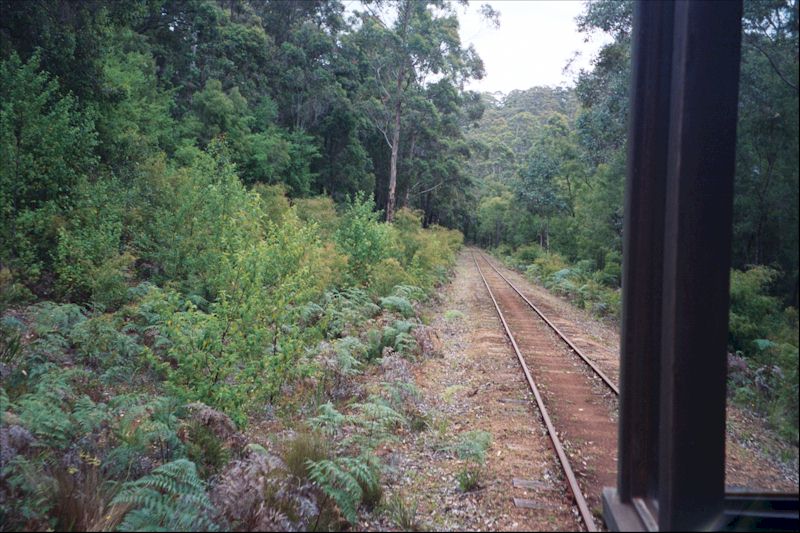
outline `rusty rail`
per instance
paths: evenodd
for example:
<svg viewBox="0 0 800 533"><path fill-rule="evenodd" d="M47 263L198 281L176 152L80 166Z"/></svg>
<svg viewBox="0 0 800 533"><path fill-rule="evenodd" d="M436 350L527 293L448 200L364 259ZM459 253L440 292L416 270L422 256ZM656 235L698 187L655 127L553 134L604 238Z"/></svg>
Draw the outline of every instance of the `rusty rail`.
<svg viewBox="0 0 800 533"><path fill-rule="evenodd" d="M547 411L540 393L529 370L522 354L490 287L478 263L474 253L471 253L474 263L493 302L494 306L503 325L504 330L512 345L530 388L535 398L539 410L564 472L578 508L587 530L593 532L598 530L594 518L589 508L554 426Z"/></svg>
<svg viewBox="0 0 800 533"><path fill-rule="evenodd" d="M557 326L542 313L513 283L509 280L481 253L479 253L484 261L523 299L526 303L568 346L573 351L585 362L614 394L618 397L619 393L618 386L587 356L563 333L559 330Z"/></svg>

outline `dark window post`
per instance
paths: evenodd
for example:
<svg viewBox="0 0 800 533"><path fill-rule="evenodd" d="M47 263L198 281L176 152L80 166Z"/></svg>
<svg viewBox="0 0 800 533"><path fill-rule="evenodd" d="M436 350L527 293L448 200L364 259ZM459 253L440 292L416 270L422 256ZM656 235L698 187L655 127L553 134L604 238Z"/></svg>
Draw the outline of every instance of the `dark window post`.
<svg viewBox="0 0 800 533"><path fill-rule="evenodd" d="M637 2L634 21L633 70L626 193L620 410L619 490L604 490L604 515L610 529L635 530L711 529L722 526L724 499L725 394L729 279L742 1Z"/></svg>
<svg viewBox="0 0 800 533"><path fill-rule="evenodd" d="M634 497L645 502L656 497L658 476L659 378L660 360L664 216L669 132L673 19L674 5L672 1L637 2L634 15L632 82L628 151L628 165L625 201L623 309L621 344L621 381L624 385L620 392L620 414L618 488L620 500L630 503Z"/></svg>
<svg viewBox="0 0 800 533"><path fill-rule="evenodd" d="M706 529L720 518L724 507L727 345L733 202L742 2L682 1L675 4L672 90L664 246L659 460L659 525L662 530Z"/></svg>

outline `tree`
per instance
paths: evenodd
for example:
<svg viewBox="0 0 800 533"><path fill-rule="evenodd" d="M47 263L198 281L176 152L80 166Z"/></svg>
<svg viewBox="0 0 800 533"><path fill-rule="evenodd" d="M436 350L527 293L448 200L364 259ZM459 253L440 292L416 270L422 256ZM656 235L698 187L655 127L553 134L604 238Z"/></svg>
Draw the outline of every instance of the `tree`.
<svg viewBox="0 0 800 533"><path fill-rule="evenodd" d="M69 204L70 194L80 178L88 174L97 162L93 152L97 139L92 118L78 109L78 103L73 96L60 96L58 82L46 73L40 72L38 55L23 63L15 52L8 59L0 62L0 196L0 263L20 267L29 278L36 279L51 262L62 212Z"/></svg>
<svg viewBox="0 0 800 533"><path fill-rule="evenodd" d="M451 3L443 0L399 0L395 2L376 1L367 4L365 11L358 13L361 25L355 37L362 54L362 60L367 73L365 108L373 123L383 136L391 152L389 167L386 207L386 220L392 220L396 205L396 196L398 161L400 155L402 120L410 97L434 77L448 79L457 87L462 87L467 79L483 77L483 65L472 47L465 49L461 46L458 30L458 22Z"/></svg>

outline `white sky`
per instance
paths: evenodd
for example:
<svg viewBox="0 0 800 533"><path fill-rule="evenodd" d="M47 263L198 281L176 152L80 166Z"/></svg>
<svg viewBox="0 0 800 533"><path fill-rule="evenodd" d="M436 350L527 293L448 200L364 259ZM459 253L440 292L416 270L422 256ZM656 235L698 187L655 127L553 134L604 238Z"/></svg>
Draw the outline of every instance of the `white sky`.
<svg viewBox="0 0 800 533"><path fill-rule="evenodd" d="M486 77L467 86L471 90L507 93L515 89L526 89L536 86L574 85L574 81L581 68L587 68L601 45L611 39L601 34L592 35L589 42L584 42L585 36L578 32L575 17L583 10L583 2L578 0L471 0L469 6L456 8L459 17L462 43L465 47L472 43L485 64ZM479 17L479 6L488 2L495 10L500 11L500 27L496 29ZM577 51L578 55L568 71L564 73L564 68Z"/></svg>

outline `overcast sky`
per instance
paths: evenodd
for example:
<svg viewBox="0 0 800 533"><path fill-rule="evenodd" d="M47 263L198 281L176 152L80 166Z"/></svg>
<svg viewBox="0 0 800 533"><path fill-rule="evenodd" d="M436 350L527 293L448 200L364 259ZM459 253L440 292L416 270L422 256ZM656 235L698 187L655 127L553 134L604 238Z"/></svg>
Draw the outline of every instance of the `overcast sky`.
<svg viewBox="0 0 800 533"><path fill-rule="evenodd" d="M589 42L584 42L585 36L578 32L575 17L583 10L583 2L578 0L477 0L470 2L469 7L456 7L460 21L462 43L466 45L473 44L485 65L486 77L467 86L472 90L507 93L515 89L525 89L535 86L574 85L574 79L581 68L588 68L591 59L606 40L602 34L593 35ZM489 2L495 10L500 11L500 27L496 29L479 17L479 5ZM577 51L578 55L569 70L564 73L564 68Z"/></svg>

